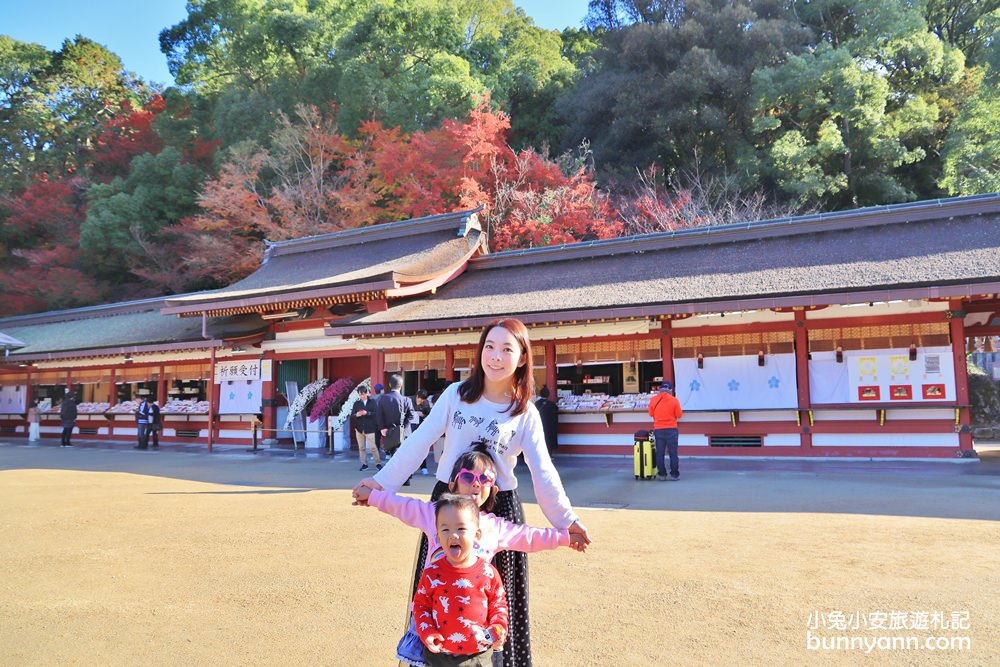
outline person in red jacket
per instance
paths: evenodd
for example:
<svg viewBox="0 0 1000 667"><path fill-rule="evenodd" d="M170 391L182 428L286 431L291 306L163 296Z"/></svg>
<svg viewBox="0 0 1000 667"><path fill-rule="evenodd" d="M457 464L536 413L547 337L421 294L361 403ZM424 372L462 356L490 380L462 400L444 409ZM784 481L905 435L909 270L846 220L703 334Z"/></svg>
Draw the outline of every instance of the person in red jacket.
<svg viewBox="0 0 1000 667"><path fill-rule="evenodd" d="M673 387L669 381L664 381L661 386L659 392L650 402L648 412L654 421L654 433L656 452L656 463L659 473L657 478L661 481L677 481L679 477L678 443L679 433L677 425L677 421L683 414L679 401L672 393ZM669 479L666 474L665 451L669 454L670 474Z"/></svg>

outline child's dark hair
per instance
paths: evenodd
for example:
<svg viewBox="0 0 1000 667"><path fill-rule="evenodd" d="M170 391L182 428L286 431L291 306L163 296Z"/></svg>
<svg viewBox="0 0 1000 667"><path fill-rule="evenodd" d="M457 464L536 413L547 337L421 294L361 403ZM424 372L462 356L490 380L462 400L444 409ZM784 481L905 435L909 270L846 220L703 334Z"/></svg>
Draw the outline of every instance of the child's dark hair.
<svg viewBox="0 0 1000 667"><path fill-rule="evenodd" d="M491 471L496 477L497 471L495 462L485 442L479 441L472 444L471 448L459 456L454 465L449 478L449 487L453 489L459 473L462 469L474 470L477 464L481 464L484 471ZM480 508L483 512L491 512L495 506L498 489L494 482L486 500Z"/></svg>
<svg viewBox="0 0 1000 667"><path fill-rule="evenodd" d="M448 493L443 495L434 503L435 509L435 521L437 521L439 515L443 508L448 507L454 507L459 511L467 510L474 518L476 525L479 526L479 521L480 509L470 496L465 495Z"/></svg>

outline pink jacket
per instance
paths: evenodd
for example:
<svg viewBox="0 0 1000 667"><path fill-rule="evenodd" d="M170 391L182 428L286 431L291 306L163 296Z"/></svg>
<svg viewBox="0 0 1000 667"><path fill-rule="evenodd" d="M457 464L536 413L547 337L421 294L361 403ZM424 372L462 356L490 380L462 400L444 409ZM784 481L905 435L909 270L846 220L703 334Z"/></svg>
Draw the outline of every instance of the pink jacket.
<svg viewBox="0 0 1000 667"><path fill-rule="evenodd" d="M476 555L489 562L498 551L505 550L532 552L555 549L561 546L569 546L570 540L568 529L540 528L513 523L484 511L480 516L481 539L474 546ZM372 490L367 503L387 514L394 516L404 523L423 531L429 539L428 559L439 546L437 538L433 503L398 495L386 491Z"/></svg>

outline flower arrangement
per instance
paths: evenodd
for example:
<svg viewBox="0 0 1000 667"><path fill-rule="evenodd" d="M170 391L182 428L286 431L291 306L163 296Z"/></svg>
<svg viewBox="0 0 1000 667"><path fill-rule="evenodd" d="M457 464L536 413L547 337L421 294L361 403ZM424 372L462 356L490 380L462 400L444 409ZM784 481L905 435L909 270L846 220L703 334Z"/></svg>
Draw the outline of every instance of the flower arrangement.
<svg viewBox="0 0 1000 667"><path fill-rule="evenodd" d="M333 430L339 430L342 426L350 417L354 404L360 398L358 390L363 386L368 387L370 392L370 382L371 378L369 377L360 382L354 389L343 403L333 426Z"/></svg>
<svg viewBox="0 0 1000 667"><path fill-rule="evenodd" d="M326 378L320 378L304 387L298 394L292 403L289 407L288 414L283 428L287 430L292 428L294 418L305 410L310 403L317 398L329 382Z"/></svg>
<svg viewBox="0 0 1000 667"><path fill-rule="evenodd" d="M354 386L354 378L346 377L337 380L328 386L316 399L309 417L309 422L314 422L340 408L342 404L348 396Z"/></svg>

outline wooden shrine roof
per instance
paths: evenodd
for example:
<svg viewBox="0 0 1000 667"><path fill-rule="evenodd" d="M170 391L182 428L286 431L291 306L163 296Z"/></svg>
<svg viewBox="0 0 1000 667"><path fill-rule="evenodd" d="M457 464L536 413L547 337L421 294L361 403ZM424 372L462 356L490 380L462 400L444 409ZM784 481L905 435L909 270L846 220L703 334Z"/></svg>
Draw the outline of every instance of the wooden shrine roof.
<svg viewBox="0 0 1000 667"><path fill-rule="evenodd" d="M462 266L479 248L484 240L475 215L479 209L475 209L270 244L261 267L251 275L225 288L167 299L166 314L192 315L203 313L263 311L276 309L299 300L363 302L386 298L386 293L403 286L432 281Z"/></svg>
<svg viewBox="0 0 1000 667"><path fill-rule="evenodd" d="M838 216L820 216L664 234L494 254L473 259L466 274L427 297L394 304L387 310L328 325L327 334L352 335L480 324L500 315L516 315L535 322L575 319L807 305L972 294L1000 289L1000 194L854 211Z"/></svg>

